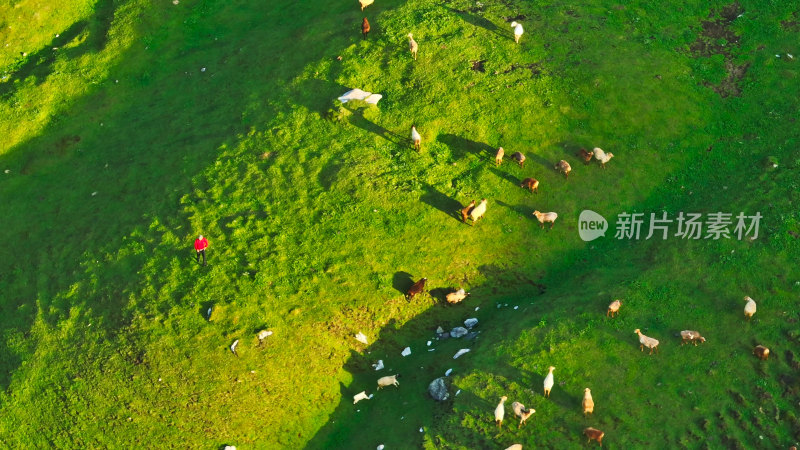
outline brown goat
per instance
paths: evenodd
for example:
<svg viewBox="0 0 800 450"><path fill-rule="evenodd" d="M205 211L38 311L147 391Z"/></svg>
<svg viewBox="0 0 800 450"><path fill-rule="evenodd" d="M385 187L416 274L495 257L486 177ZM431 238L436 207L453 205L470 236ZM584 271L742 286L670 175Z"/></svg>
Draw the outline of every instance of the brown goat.
<svg viewBox="0 0 800 450"><path fill-rule="evenodd" d="M770 350L766 347L761 345L757 345L753 350L753 354L761 360L767 360L769 356L770 352Z"/></svg>
<svg viewBox="0 0 800 450"><path fill-rule="evenodd" d="M366 39L368 34L370 30L370 25L366 17L364 17L362 22L361 27L363 38Z"/></svg>
<svg viewBox="0 0 800 450"><path fill-rule="evenodd" d="M528 188L531 192L535 192L538 193L538 191L539 181L533 178L527 178L522 181L521 186L521 187L526 188Z"/></svg>
<svg viewBox="0 0 800 450"><path fill-rule="evenodd" d="M579 157L583 160L585 164L588 164L591 160L594 154L594 152L587 152L586 148L581 148L578 154Z"/></svg>
<svg viewBox="0 0 800 450"><path fill-rule="evenodd" d="M698 342L704 342L707 340L702 336L701 336L699 332L690 330L684 330L680 332L681 338L682 336L682 341L681 345L692 342L696 347Z"/></svg>
<svg viewBox="0 0 800 450"><path fill-rule="evenodd" d="M597 441L602 447L602 440L604 436L604 432L600 430L590 427L588 427L583 430L583 434L588 438L587 442L591 442L593 440Z"/></svg>
<svg viewBox="0 0 800 450"><path fill-rule="evenodd" d="M523 167L526 159L525 155L520 152L516 152L511 155L511 158L517 161L521 168L522 167Z"/></svg>
<svg viewBox="0 0 800 450"><path fill-rule="evenodd" d="M424 290L427 278L422 278L410 287L407 293L407 297L410 301L416 295L424 292Z"/></svg>
<svg viewBox="0 0 800 450"><path fill-rule="evenodd" d="M470 213L475 206L477 201L473 200L472 200L469 205L464 208L461 211L462 219L466 224L467 218L468 218Z"/></svg>

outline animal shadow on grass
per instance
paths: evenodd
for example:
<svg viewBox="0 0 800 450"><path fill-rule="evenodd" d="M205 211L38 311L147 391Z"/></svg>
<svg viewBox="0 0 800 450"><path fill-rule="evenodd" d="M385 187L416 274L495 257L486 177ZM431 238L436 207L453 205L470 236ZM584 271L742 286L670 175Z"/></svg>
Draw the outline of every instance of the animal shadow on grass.
<svg viewBox="0 0 800 450"><path fill-rule="evenodd" d="M478 15L469 13L469 12L445 6L444 8L453 13L466 22L477 27L482 28L503 38L510 38L512 37L511 33L507 34L503 34L498 27L498 26L487 19Z"/></svg>
<svg viewBox="0 0 800 450"><path fill-rule="evenodd" d="M208 321L210 317L209 310L211 308L213 312L214 301L206 301L201 303L198 311L201 316L204 319Z"/></svg>
<svg viewBox="0 0 800 450"><path fill-rule="evenodd" d="M415 281L409 273L403 271L399 271L394 274L392 284L393 288L400 292L405 296Z"/></svg>
<svg viewBox="0 0 800 450"><path fill-rule="evenodd" d="M534 209L523 205L511 205L502 201L498 200L495 202L500 206L507 208L515 212L521 216L521 217L528 218L532 217Z"/></svg>
<svg viewBox="0 0 800 450"><path fill-rule="evenodd" d="M441 287L439 288L435 288L428 291L429 295L433 298L439 303L446 303L446 295L449 293L454 291L454 289Z"/></svg>
<svg viewBox="0 0 800 450"><path fill-rule="evenodd" d="M421 200L425 203L439 210L456 220L461 221L460 210L464 207L458 202L448 197L429 184L424 185L424 193L421 197Z"/></svg>
<svg viewBox="0 0 800 450"><path fill-rule="evenodd" d="M554 170L555 163L554 161L550 161L539 155L534 153L530 153L529 155L526 154L527 157L539 164L546 169L553 171Z"/></svg>
<svg viewBox="0 0 800 450"><path fill-rule="evenodd" d="M354 113L349 117L349 122L353 125L366 131L374 134L390 142L399 146L408 145L410 148L412 144L410 138L404 139L398 134L370 121L363 116L363 111L352 107L347 108Z"/></svg>
<svg viewBox="0 0 800 450"><path fill-rule="evenodd" d="M499 177L503 179L508 181L514 185L519 188L521 183L521 180L510 174L502 171L496 168L490 168L489 170Z"/></svg>
<svg viewBox="0 0 800 450"><path fill-rule="evenodd" d="M487 144L474 141L452 134L442 134L437 137L438 141L443 143L449 147L454 158L460 159L467 155L467 153L472 153L478 156L484 156L487 158L494 155L496 150Z"/></svg>

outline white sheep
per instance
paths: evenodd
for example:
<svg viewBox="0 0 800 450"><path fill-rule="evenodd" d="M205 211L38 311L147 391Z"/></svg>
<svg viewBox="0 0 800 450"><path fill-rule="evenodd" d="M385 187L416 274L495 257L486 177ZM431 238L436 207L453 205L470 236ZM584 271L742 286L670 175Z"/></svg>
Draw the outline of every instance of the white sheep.
<svg viewBox="0 0 800 450"><path fill-rule="evenodd" d="M621 300L617 299L612 302L608 307L607 313L607 317L609 316L614 317L618 312L621 306Z"/></svg>
<svg viewBox="0 0 800 450"><path fill-rule="evenodd" d="M754 300L748 296L745 296L743 300L747 302L744 308L744 314L745 316L748 320L752 318L752 317L756 312L756 308L757 310L756 304Z"/></svg>
<svg viewBox="0 0 800 450"><path fill-rule="evenodd" d="M537 210L532 213L537 218L540 223L541 228L544 228L544 223L551 222L551 227L553 229L554 223L558 216L558 214L554 212L542 213Z"/></svg>
<svg viewBox="0 0 800 450"><path fill-rule="evenodd" d="M553 372L555 367L551 366L547 369L549 370L548 374L544 380L544 396L549 397L551 389L554 385L554 379Z"/></svg>
<svg viewBox="0 0 800 450"><path fill-rule="evenodd" d="M585 416L588 414L592 414L594 409L594 404L590 389L585 387L584 397L582 403L583 411Z"/></svg>
<svg viewBox="0 0 800 450"><path fill-rule="evenodd" d="M515 21L511 23L511 27L514 28L514 38L516 43L519 43L519 41L524 32L523 28L521 24Z"/></svg>
<svg viewBox="0 0 800 450"><path fill-rule="evenodd" d="M257 336L259 341L259 345L262 345L264 340L265 339L273 334L273 332L271 331L265 330L261 330L258 334Z"/></svg>
<svg viewBox="0 0 800 450"><path fill-rule="evenodd" d="M496 408L494 413L496 422L499 428L501 428L504 417L505 412L504 407L504 403L507 399L507 396L502 396L499 403Z"/></svg>
<svg viewBox="0 0 800 450"><path fill-rule="evenodd" d="M420 150L421 146L421 136L417 131L415 126L412 126L411 133L411 139L416 150Z"/></svg>
<svg viewBox="0 0 800 450"><path fill-rule="evenodd" d="M362 391L354 396L353 399L353 404L355 404L360 401L363 400L367 400L372 398L373 396L372 394L368 395L367 395L365 391Z"/></svg>
<svg viewBox="0 0 800 450"><path fill-rule="evenodd" d="M601 162L602 167L605 168L605 164L612 158L614 157L613 153L609 152L608 153L604 152L601 148L597 147L593 149L595 159Z"/></svg>
<svg viewBox="0 0 800 450"><path fill-rule="evenodd" d="M520 421L519 426L521 427L525 422L532 414L536 412L535 409L526 409L522 403L518 402L512 402L512 408L516 416L520 417Z"/></svg>
<svg viewBox="0 0 800 450"><path fill-rule="evenodd" d="M503 147L499 147L496 154L495 159L495 161L497 166L501 165L504 155L504 151Z"/></svg>
<svg viewBox="0 0 800 450"><path fill-rule="evenodd" d="M446 301L450 304L455 304L459 303L465 299L469 294L462 288L454 292L446 294Z"/></svg>
<svg viewBox="0 0 800 450"><path fill-rule="evenodd" d="M640 329L637 329L633 332L639 335L640 348L641 352L646 345L650 350L649 354L653 354L653 350L658 351L657 349L659 344L659 341L653 338L646 336L641 333Z"/></svg>
<svg viewBox="0 0 800 450"><path fill-rule="evenodd" d="M520 444L514 444L504 449L507 450L523 450L523 446Z"/></svg>
<svg viewBox="0 0 800 450"><path fill-rule="evenodd" d="M469 215L473 222L473 226L485 213L487 208L487 199L483 198L477 206L470 211Z"/></svg>
<svg viewBox="0 0 800 450"><path fill-rule="evenodd" d="M419 48L418 43L413 39L413 35L414 34L410 33L408 34L409 40L409 49L415 61L417 59L417 55L418 49Z"/></svg>
<svg viewBox="0 0 800 450"><path fill-rule="evenodd" d="M399 376L397 373L396 375L380 377L377 381L379 391L382 387L387 387L391 385L398 386L399 388L399 383L397 379Z"/></svg>
<svg viewBox="0 0 800 450"><path fill-rule="evenodd" d="M362 12L367 6L374 4L374 0L359 0L360 6L361 4L361 8Z"/></svg>

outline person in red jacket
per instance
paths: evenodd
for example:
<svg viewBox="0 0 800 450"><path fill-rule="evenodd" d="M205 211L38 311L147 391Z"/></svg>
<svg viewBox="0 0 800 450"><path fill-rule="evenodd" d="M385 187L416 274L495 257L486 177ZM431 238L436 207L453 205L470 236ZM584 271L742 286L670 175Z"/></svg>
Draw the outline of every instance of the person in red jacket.
<svg viewBox="0 0 800 450"><path fill-rule="evenodd" d="M199 234L199 237L195 240L194 245L196 252L196 260L199 264L201 254L203 259L203 265L206 266L206 256L205 252L209 244L207 239L203 236Z"/></svg>

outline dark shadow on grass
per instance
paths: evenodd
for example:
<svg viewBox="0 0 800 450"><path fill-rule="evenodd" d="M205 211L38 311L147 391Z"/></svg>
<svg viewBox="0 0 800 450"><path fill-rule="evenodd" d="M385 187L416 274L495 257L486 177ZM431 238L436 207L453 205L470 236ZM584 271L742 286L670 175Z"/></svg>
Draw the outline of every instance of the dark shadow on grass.
<svg viewBox="0 0 800 450"><path fill-rule="evenodd" d="M496 150L487 144L475 141L452 134L442 134L436 137L438 141L443 143L449 147L454 158L461 159L469 153L471 153L477 156L488 158L494 155Z"/></svg>
<svg viewBox="0 0 800 450"><path fill-rule="evenodd" d="M493 167L489 169L489 170L496 175L501 178L509 182L515 186L520 188L521 180L514 176L497 168Z"/></svg>
<svg viewBox="0 0 800 450"><path fill-rule="evenodd" d="M479 27L504 39L513 39L513 33L510 32L511 28L509 26L509 33L505 34L500 31L499 27L487 19L478 15L465 11L446 6L442 7L449 11L466 22L476 27Z"/></svg>
<svg viewBox="0 0 800 450"><path fill-rule="evenodd" d="M383 127L365 118L361 109L355 109L355 107L348 107L352 112L349 118L349 123L368 132L376 135L392 143L401 147L407 147L413 149L410 138L404 139L398 134Z"/></svg>
<svg viewBox="0 0 800 450"><path fill-rule="evenodd" d="M409 289L416 281L412 278L412 275L407 272L399 271L394 274L392 282L392 287L399 292L404 296L406 295Z"/></svg>
<svg viewBox="0 0 800 450"><path fill-rule="evenodd" d="M461 217L460 210L464 207L460 203L444 194L431 185L425 184L423 188L424 192L421 198L423 202L439 210L455 220L461 221Z"/></svg>
<svg viewBox="0 0 800 450"><path fill-rule="evenodd" d="M528 206L522 205L511 205L507 203L500 200L495 201L499 206L507 208L513 211L523 218L535 220L536 219L532 219L533 215L534 208Z"/></svg>
<svg viewBox="0 0 800 450"><path fill-rule="evenodd" d="M530 153L525 155L531 160L535 162L547 170L554 171L554 166L557 161L550 161L539 155L535 153Z"/></svg>
<svg viewBox="0 0 800 450"><path fill-rule="evenodd" d="M430 289L428 292L432 298L436 299L438 303L446 304L446 298L447 294L455 291L455 289L449 288L442 288L438 288Z"/></svg>

